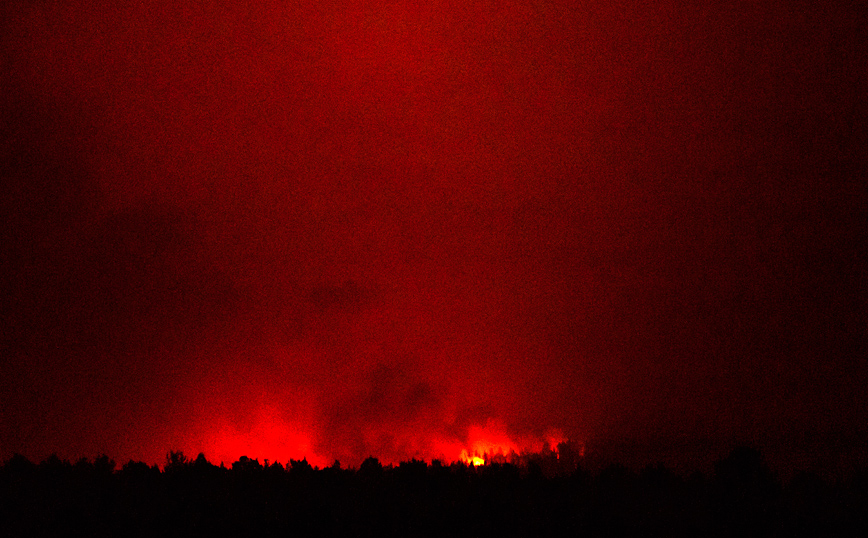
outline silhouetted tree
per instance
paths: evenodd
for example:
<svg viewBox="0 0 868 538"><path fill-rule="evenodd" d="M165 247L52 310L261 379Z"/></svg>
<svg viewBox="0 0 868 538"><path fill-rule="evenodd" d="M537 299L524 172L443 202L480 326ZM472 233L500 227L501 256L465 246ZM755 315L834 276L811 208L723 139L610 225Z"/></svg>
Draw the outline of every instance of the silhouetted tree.
<svg viewBox="0 0 868 538"><path fill-rule="evenodd" d="M243 473L248 472L254 472L262 470L262 466L257 459L251 459L244 455L242 455L237 461L232 464L232 470Z"/></svg>
<svg viewBox="0 0 868 538"><path fill-rule="evenodd" d="M200 469L208 469L214 466L207 460L204 454L200 452L195 459L192 464L195 468Z"/></svg>
<svg viewBox="0 0 868 538"><path fill-rule="evenodd" d="M182 451L170 451L166 456L166 461L164 467L164 471L169 472L173 472L182 471L188 463L188 460Z"/></svg>
<svg viewBox="0 0 868 538"><path fill-rule="evenodd" d="M309 462L304 458L301 460L296 460L290 459L290 473L297 476L306 475L313 471L313 469Z"/></svg>
<svg viewBox="0 0 868 538"><path fill-rule="evenodd" d="M36 466L18 454L0 466L0 536L69 535L105 536L228 535L403 535L456 536L476 535L669 536L719 536L798 535L867 536L868 528L868 475L857 473L847 481L828 484L817 474L799 473L783 487L756 450L740 447L715 464L715 473L710 479L697 472L686 479L662 466L648 466L638 473L614 464L595 474L581 469L566 475L533 471L533 466L552 459L523 455L524 469L506 462L477 467L412 460L384 467L375 457L368 457L356 471L341 469L337 462L319 471L304 460L290 460L287 472L278 462L264 465L243 455L230 469L213 466L201 453L191 462L179 452L169 452L164 473L158 467L131 460L118 471L106 456L79 460L74 465L53 455Z"/></svg>
<svg viewBox="0 0 868 538"><path fill-rule="evenodd" d="M359 471L360 475L364 478L380 477L384 471L382 465L377 458L370 456L364 460L360 466Z"/></svg>
<svg viewBox="0 0 868 538"><path fill-rule="evenodd" d="M731 532L742 534L767 535L771 530L773 522L776 518L777 503L780 496L781 487L775 476L768 467L759 451L749 447L737 447L725 458L715 463L714 488L713 492L715 496L713 502L717 509L717 516L721 526Z"/></svg>
<svg viewBox="0 0 868 538"><path fill-rule="evenodd" d="M116 462L108 457L107 455L99 455L95 460L93 466L94 472L100 475L110 475L114 470L116 466Z"/></svg>

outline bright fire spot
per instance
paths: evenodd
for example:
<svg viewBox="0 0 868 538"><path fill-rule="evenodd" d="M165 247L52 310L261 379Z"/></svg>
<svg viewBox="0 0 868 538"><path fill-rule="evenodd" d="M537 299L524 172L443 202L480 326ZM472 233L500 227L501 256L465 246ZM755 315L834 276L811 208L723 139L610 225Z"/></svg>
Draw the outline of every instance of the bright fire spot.
<svg viewBox="0 0 868 538"><path fill-rule="evenodd" d="M561 457L559 445L570 442L561 430L551 429L542 437L524 436L514 437L507 434L505 427L501 422L489 419L484 426L470 426L468 433L467 445L459 449L458 460L466 464L476 466L488 464L493 461L512 462L529 454L543 454L547 451L554 454L557 459ZM582 444L582 456L584 450Z"/></svg>
<svg viewBox="0 0 868 538"><path fill-rule="evenodd" d="M476 466L485 465L485 460L478 456L469 456L466 450L463 450L460 456L460 460L465 463L471 465Z"/></svg>
<svg viewBox="0 0 868 538"><path fill-rule="evenodd" d="M489 419L484 426L471 426L468 433L468 441L469 449L463 449L458 458L465 463L476 466L485 464L488 459L497 456L507 456L512 453L520 453L519 445L508 436L503 425L498 422Z"/></svg>

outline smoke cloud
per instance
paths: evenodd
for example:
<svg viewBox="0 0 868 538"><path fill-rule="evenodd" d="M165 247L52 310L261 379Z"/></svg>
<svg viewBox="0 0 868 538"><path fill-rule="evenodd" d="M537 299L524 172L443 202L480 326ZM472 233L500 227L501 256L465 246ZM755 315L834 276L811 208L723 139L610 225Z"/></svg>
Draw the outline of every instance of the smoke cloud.
<svg viewBox="0 0 868 538"><path fill-rule="evenodd" d="M114 5L14 1L2 10L2 296L0 452L74 457L99 453L157 463L172 448L229 461L241 456L355 465L371 454L385 461L458 457L476 444L535 450L549 439L718 439L774 444L811 432L863 430L864 370L857 365L865 334L865 311L864 206L862 143L856 134L859 76L851 67L865 37L846 14L757 6L729 12L700 6L575 6L560 2L468 3L353 3L352 7L274 1L248 6L232 2Z"/></svg>

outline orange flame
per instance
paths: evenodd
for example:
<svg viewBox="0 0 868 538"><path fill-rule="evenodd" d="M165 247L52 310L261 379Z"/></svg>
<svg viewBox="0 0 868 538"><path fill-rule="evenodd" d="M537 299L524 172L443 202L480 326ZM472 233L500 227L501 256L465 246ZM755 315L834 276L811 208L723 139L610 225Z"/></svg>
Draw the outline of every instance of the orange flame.
<svg viewBox="0 0 868 538"><path fill-rule="evenodd" d="M464 448L459 455L459 460L467 464L476 466L484 464L493 457L500 456L506 456L510 454L519 452L519 445L509 437L501 423L489 419L484 426L471 426L468 433L468 448Z"/></svg>
<svg viewBox="0 0 868 538"><path fill-rule="evenodd" d="M547 450L554 453L556 458L560 460L559 445L569 441L562 431L555 429L549 430L543 438L535 437L513 437L509 435L501 422L489 419L484 426L473 425L469 428L467 446L461 448L457 460L475 466L484 465L493 461L511 461L523 454L532 453L540 453Z"/></svg>
<svg viewBox="0 0 868 538"><path fill-rule="evenodd" d="M469 465L476 466L485 465L485 459L481 457L477 456L470 456L466 450L463 450L460 455L460 460L465 463Z"/></svg>

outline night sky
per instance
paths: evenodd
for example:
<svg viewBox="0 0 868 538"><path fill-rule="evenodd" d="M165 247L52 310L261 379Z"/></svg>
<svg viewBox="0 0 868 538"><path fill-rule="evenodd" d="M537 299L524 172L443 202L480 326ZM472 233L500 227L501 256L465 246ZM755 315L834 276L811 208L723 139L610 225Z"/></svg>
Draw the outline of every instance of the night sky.
<svg viewBox="0 0 868 538"><path fill-rule="evenodd" d="M309 2L284 0L199 2L10 0L0 10L0 457L96 456L161 463L170 449L229 463L240 456L355 465L370 454L385 462L457 456L487 445L537 451L545 442L620 443L663 450L750 444L800 464L842 461L868 437L868 257L868 190L866 186L868 33L856 3L830 11L825 2L570 2L558 0Z"/></svg>

